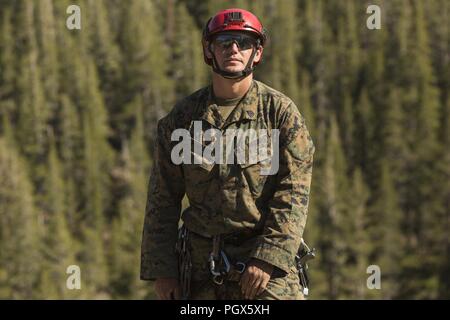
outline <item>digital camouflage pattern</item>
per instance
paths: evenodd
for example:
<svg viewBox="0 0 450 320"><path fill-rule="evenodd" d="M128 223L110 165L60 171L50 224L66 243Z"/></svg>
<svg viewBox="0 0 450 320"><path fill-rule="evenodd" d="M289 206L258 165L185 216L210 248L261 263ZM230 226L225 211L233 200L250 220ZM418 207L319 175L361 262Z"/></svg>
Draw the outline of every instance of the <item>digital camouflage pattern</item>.
<svg viewBox="0 0 450 320"><path fill-rule="evenodd" d="M255 258L268 262L289 276L295 266L295 255L299 247L306 221L310 190L314 152L315 148L302 116L294 103L283 94L254 79L251 88L225 121L213 102L212 85L201 89L177 103L170 113L158 122L154 162L150 179L142 240L141 279L148 280L164 277L177 277L177 258L175 248L182 199L185 193L191 205L183 212L181 219L189 230L204 237L242 232L254 234L252 248L243 259ZM171 160L171 149L179 142L170 140L173 130L183 128L192 131L193 121L202 121L202 129L217 128L223 132L227 129L267 129L279 129L279 169L276 175L265 176L260 174L261 169L269 163L264 159L254 164L173 164ZM204 148L209 143L202 141Z"/></svg>

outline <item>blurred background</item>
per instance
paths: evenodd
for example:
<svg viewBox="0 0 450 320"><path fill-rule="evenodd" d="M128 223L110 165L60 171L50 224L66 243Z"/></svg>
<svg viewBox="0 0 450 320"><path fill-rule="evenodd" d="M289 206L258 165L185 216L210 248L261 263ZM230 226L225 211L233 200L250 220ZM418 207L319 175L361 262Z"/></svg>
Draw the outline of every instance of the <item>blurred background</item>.
<svg viewBox="0 0 450 320"><path fill-rule="evenodd" d="M177 100L209 83L210 75L202 57L201 30L207 19L221 8L240 7L254 12L269 31L270 40L255 77L291 97L304 115L316 146L310 209L304 239L319 252L317 258L310 263L311 299L450 299L450 195L449 2L445 0L340 1L336 0L199 1L189 0L0 0L0 299L48 299L71 298L102 299L138 299L155 297L150 283L139 280L140 244L156 121L166 114ZM81 290L67 290L66 267L77 264L81 269ZM380 5L381 11L381 30L369 30L366 25L368 4ZM68 30L66 8L73 3L81 8L81 30ZM366 287L368 265L378 265L381 271L381 290Z"/></svg>

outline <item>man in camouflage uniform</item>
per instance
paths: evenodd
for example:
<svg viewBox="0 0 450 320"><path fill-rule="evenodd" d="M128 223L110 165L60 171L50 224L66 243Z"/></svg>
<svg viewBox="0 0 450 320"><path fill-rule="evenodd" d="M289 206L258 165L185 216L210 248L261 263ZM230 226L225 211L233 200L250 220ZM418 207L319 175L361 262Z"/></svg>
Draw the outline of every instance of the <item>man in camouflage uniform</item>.
<svg viewBox="0 0 450 320"><path fill-rule="evenodd" d="M158 121L154 164L150 179L142 243L141 280L155 280L156 293L160 299L180 298L181 292L180 269L189 271L190 284L188 288L189 299L303 299L295 258L300 245L306 221L312 172L314 145L298 108L289 98L252 77L253 68L260 62L266 38L261 23L252 13L239 9L229 9L220 12L207 22L203 37L204 58L214 71L212 84L179 101L167 116ZM269 136L279 129L279 146L271 145L269 158L241 163L234 154L233 163L212 163L204 160L202 153L191 152L194 158L200 156L201 162L173 163L173 151L179 141L173 141L172 133L182 128L194 138L196 122L201 124L203 132L212 127L225 135L230 129L267 131ZM184 234L189 236L182 250L190 260L179 267L179 251L175 250L179 233L178 229L182 200L186 193L190 205L181 215ZM192 140L204 150L213 139ZM235 140L223 139L225 145L238 146ZM266 169L275 167L277 171L273 174L261 174ZM227 269L225 260L229 261L231 268ZM250 142L245 140L244 147L249 147Z"/></svg>

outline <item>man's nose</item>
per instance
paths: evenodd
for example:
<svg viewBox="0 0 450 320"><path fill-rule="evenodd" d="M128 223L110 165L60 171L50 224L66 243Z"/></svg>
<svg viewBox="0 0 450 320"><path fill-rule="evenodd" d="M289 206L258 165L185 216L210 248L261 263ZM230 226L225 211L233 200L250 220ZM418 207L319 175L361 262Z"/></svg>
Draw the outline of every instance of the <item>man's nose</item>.
<svg viewBox="0 0 450 320"><path fill-rule="evenodd" d="M234 53L240 52L239 51L239 47L236 41L233 41L229 48L230 51Z"/></svg>

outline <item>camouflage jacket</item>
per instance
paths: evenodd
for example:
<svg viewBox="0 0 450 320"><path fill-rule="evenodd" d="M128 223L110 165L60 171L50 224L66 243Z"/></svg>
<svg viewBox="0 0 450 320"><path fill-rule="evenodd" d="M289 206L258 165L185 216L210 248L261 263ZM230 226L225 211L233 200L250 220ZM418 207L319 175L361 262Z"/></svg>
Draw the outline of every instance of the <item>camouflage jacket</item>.
<svg viewBox="0 0 450 320"><path fill-rule="evenodd" d="M181 201L186 193L190 206L182 214L181 218L189 230L204 236L210 236L245 231L254 231L258 240L250 256L269 263L288 273L292 266L303 234L306 221L312 172L313 156L315 148L302 116L296 106L287 96L254 79L251 87L226 120L222 118L212 100L212 85L201 89L177 103L168 115L158 122L154 162L150 178L141 249L141 279L149 280L161 277L177 277L177 257L174 250L181 209ZM230 164L208 163L174 164L170 154L179 141L172 141L172 132L176 129L185 129L191 134L195 121L201 121L203 131L213 127L223 132L228 129L257 130L265 129L270 135L274 128L279 130L279 165L276 174L262 175L261 170L270 165L270 161L258 158L256 163L247 162ZM207 146L207 142L201 140L202 149ZM244 146L248 147L250 139L246 139Z"/></svg>

